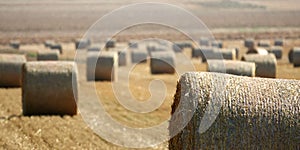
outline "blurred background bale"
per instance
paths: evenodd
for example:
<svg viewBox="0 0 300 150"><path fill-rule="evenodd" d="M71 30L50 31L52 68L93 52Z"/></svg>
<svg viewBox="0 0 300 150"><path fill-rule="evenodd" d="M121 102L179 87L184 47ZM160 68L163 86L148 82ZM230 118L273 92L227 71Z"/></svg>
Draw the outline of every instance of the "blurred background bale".
<svg viewBox="0 0 300 150"><path fill-rule="evenodd" d="M255 63L239 61L227 60L214 60L213 59L206 61L208 62L207 69L210 72L214 72L231 74L235 75L244 76L255 77L255 72L256 66L255 68Z"/></svg>
<svg viewBox="0 0 300 150"><path fill-rule="evenodd" d="M0 54L0 87L20 87L22 82L21 83L22 71L22 67L25 62L26 64L26 59L24 55L14 54Z"/></svg>
<svg viewBox="0 0 300 150"><path fill-rule="evenodd" d="M37 55L37 60L40 61L44 61L49 60L47 61L54 60L52 61L59 60L59 51L57 50L42 50L44 51L39 51Z"/></svg>
<svg viewBox="0 0 300 150"><path fill-rule="evenodd" d="M154 74L173 74L175 73L175 69L176 65L175 66L176 59L175 55L173 51L162 51L158 52L153 52L151 53L150 64L151 73Z"/></svg>
<svg viewBox="0 0 300 150"><path fill-rule="evenodd" d="M19 49L20 47L20 41L14 40L15 41L10 41L10 45L9 43L10 47L11 47L15 49Z"/></svg>
<svg viewBox="0 0 300 150"><path fill-rule="evenodd" d="M147 62L148 54L147 50L145 49L131 49L131 62L134 63L145 63Z"/></svg>
<svg viewBox="0 0 300 150"><path fill-rule="evenodd" d="M282 58L283 48L284 47L278 46L273 46L269 48L268 52L275 55L276 59L281 59Z"/></svg>
<svg viewBox="0 0 300 150"><path fill-rule="evenodd" d="M272 78L276 78L277 66L277 62L276 58L274 54L263 55L255 54L247 54L242 57L242 61L250 62L254 62L256 66L256 75L254 76L261 77Z"/></svg>
<svg viewBox="0 0 300 150"><path fill-rule="evenodd" d="M100 53L98 52L88 52L87 65L87 79L88 81L101 80L113 81L117 81L117 77L118 61L118 56L117 52L112 52L104 51Z"/></svg>
<svg viewBox="0 0 300 150"><path fill-rule="evenodd" d="M77 67L74 62L56 61L41 61L37 62L30 62L26 63L23 67L22 86L22 104L23 114L27 116L34 115L76 115L77 113L76 99L78 95ZM74 79L72 81L72 74Z"/></svg>

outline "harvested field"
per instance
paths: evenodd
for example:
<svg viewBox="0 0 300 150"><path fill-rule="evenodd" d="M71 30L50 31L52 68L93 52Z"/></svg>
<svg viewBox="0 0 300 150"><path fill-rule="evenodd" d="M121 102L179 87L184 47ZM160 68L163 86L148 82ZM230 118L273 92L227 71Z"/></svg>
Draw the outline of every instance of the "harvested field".
<svg viewBox="0 0 300 150"><path fill-rule="evenodd" d="M25 54L28 61L37 60L37 51L49 51L51 47L45 47L44 42L61 44L63 53L59 55L59 61L73 61L76 53L75 46L76 39L81 38L92 24L107 13L119 7L141 1L132 0L118 1L91 0L85 1L80 0L64 1L58 0L48 1L29 0L25 2L21 0L9 1L0 0L0 53L10 53ZM269 40L273 47L274 39L285 39L282 51L282 59L277 60L276 78L300 80L300 67L295 67L289 61L288 56L289 50L293 47L300 47L300 23L299 19L300 13L300 0L275 1L263 0L230 0L225 8L220 2L206 5L210 0L193 1L189 0L179 1L162 0L156 2L164 2L177 5L186 9L194 14L203 21L212 32L216 40L222 41L224 48L239 48L238 61L248 51L244 46L244 40L249 38L254 39L256 44L261 40ZM130 149L115 145L96 135L84 121L80 112L74 116L34 116L28 117L22 115L22 95L21 88L4 88L0 87L0 149ZM158 74L152 75L150 69L150 61L138 64L132 69L129 79L129 89L136 101L146 101L151 95L148 88L150 82L156 79L162 80L167 90L165 99L161 105L150 113L137 113L127 109L118 101L112 88L112 81L96 81L95 86L99 99L107 113L115 120L124 125L135 128L151 127L159 124L169 118L179 74ZM117 41L115 49L119 49L120 44L128 46L128 42L148 38L158 38L182 43L187 41L187 37L181 33L175 32L168 27L153 25L142 25L130 30L126 30L113 37ZM200 58L191 58L192 52L190 48L183 48L183 52L195 67L195 71L207 71L207 64L202 62ZM20 41L19 50L11 51L7 50L11 41ZM144 149L169 149L166 141L159 145ZM107 39L97 39L103 47ZM177 63L178 68L185 68L185 64ZM127 137L131 140L139 137ZM148 143L142 139L140 143ZM170 21L176 20L175 15ZM122 65L117 69L122 70ZM87 50L86 47L79 50ZM177 57L182 53L176 53ZM150 135L154 138L158 135ZM191 27L192 31L197 30ZM197 43L202 36L199 36ZM92 45L95 44L92 38Z"/></svg>

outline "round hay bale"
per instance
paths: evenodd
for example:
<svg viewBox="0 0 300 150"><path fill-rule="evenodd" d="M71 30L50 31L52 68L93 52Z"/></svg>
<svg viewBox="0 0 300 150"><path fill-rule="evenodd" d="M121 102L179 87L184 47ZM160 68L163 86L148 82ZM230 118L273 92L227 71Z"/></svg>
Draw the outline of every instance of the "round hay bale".
<svg viewBox="0 0 300 150"><path fill-rule="evenodd" d="M9 48L2 48L4 49L0 49L0 54L16 54L25 55L27 61L36 61L37 59L37 52L39 51L35 50L26 50L22 49L18 50Z"/></svg>
<svg viewBox="0 0 300 150"><path fill-rule="evenodd" d="M131 42L130 40L128 44L129 48L138 48L138 41L134 40L131 40Z"/></svg>
<svg viewBox="0 0 300 150"><path fill-rule="evenodd" d="M256 65L256 75L254 76L261 77L272 78L276 78L276 74L277 64L276 58L274 55L274 54L265 55L253 54L247 54L249 55L245 55L242 57L242 61L250 62L254 62Z"/></svg>
<svg viewBox="0 0 300 150"><path fill-rule="evenodd" d="M172 106L172 115L169 126L169 135L176 135L169 140L169 150L180 150L217 149L299 149L299 133L300 129L299 122L300 106L299 102L300 96L300 81L295 80L273 79L243 77L225 74L200 72L192 72L182 75L177 85L177 89ZM178 134L175 133L182 128Z"/></svg>
<svg viewBox="0 0 300 150"><path fill-rule="evenodd" d="M43 61L50 60L48 61L53 60L59 60L59 51L57 50L53 50L49 51L39 51L37 55L37 60L39 61Z"/></svg>
<svg viewBox="0 0 300 150"><path fill-rule="evenodd" d="M291 63L293 63L293 54L294 50L295 50L299 51L300 49L300 47L294 47L289 51L288 56L290 64Z"/></svg>
<svg viewBox="0 0 300 150"><path fill-rule="evenodd" d="M75 42L75 48L78 49L84 49L88 47L89 45L90 47L91 41L90 39L76 39Z"/></svg>
<svg viewBox="0 0 300 150"><path fill-rule="evenodd" d="M234 49L220 49L216 48L218 49L214 49L214 55L216 55L212 58L211 59L215 58L218 59L218 57L219 56L223 56L219 58L219 59L234 60L236 59L236 50Z"/></svg>
<svg viewBox="0 0 300 150"><path fill-rule="evenodd" d="M87 65L87 80L90 81L100 80L103 81L103 80L110 81L117 81L117 77L118 61L118 56L117 52L112 52L104 51L102 52L88 52Z"/></svg>
<svg viewBox="0 0 300 150"><path fill-rule="evenodd" d="M77 73L77 69L76 64L72 62L58 61L45 61L41 62L30 62L26 63L23 67L22 92L22 102L23 114L27 116L28 115L77 115L77 110L76 101L78 94L77 87L78 89ZM72 78L72 73L73 75L73 81Z"/></svg>
<svg viewBox="0 0 300 150"><path fill-rule="evenodd" d="M19 50L20 55L21 54L24 54L26 56L26 60L29 61L36 61L37 60L37 56L38 50L21 50L23 49Z"/></svg>
<svg viewBox="0 0 300 150"><path fill-rule="evenodd" d="M197 48L193 48L192 51L192 58L199 58L199 56L202 60L202 62L206 62L206 57L212 55L213 53L213 48L211 47L202 47L204 46ZM205 54L207 55L204 55Z"/></svg>
<svg viewBox="0 0 300 150"><path fill-rule="evenodd" d="M25 62L26 64L26 59L24 55L12 54L0 54L0 87L20 87L21 85L22 70L22 66Z"/></svg>
<svg viewBox="0 0 300 150"><path fill-rule="evenodd" d="M118 62L119 66L126 66L129 62L129 58L128 51L126 50L119 50L118 53Z"/></svg>
<svg viewBox="0 0 300 150"><path fill-rule="evenodd" d="M231 74L235 75L244 76L255 77L255 70L256 68L255 63L250 62L246 62L229 60L214 60L212 59L207 61L209 65L207 66L207 70L210 72L214 72Z"/></svg>
<svg viewBox="0 0 300 150"><path fill-rule="evenodd" d="M50 47L51 50L59 50L60 54L64 53L63 52L62 49L62 45L60 44L54 43L56 44L52 44Z"/></svg>
<svg viewBox="0 0 300 150"><path fill-rule="evenodd" d="M273 47L269 48L268 52L274 54L277 59L281 59L282 57L283 48L280 46L271 46Z"/></svg>
<svg viewBox="0 0 300 150"><path fill-rule="evenodd" d="M163 51L159 52L153 52L151 53L150 64L151 73L154 74L174 74L175 72L175 63L176 59L175 55L173 51Z"/></svg>
<svg viewBox="0 0 300 150"><path fill-rule="evenodd" d="M183 50L182 46L178 43L174 43L176 44L173 44L172 48L175 53L179 53L183 51Z"/></svg>
<svg viewBox="0 0 300 150"><path fill-rule="evenodd" d="M268 51L264 48L256 47L254 48L249 48L247 52L245 53L248 54L255 54L264 55L268 55L269 54Z"/></svg>
<svg viewBox="0 0 300 150"><path fill-rule="evenodd" d="M275 39L274 42L274 46L282 46L280 47L284 46L284 40L282 39Z"/></svg>
<svg viewBox="0 0 300 150"><path fill-rule="evenodd" d="M247 39L245 39L244 44L245 47L249 48L253 48L255 45L255 40L251 38Z"/></svg>
<svg viewBox="0 0 300 150"><path fill-rule="evenodd" d="M210 42L208 38L203 37L201 38L200 38L199 42L200 46L210 46Z"/></svg>
<svg viewBox="0 0 300 150"><path fill-rule="evenodd" d="M300 65L300 49L298 48L297 48L293 50L293 61L294 67L299 67Z"/></svg>
<svg viewBox="0 0 300 150"><path fill-rule="evenodd" d="M56 43L52 40L47 40L44 42L44 46L47 48L50 48L52 44L53 45Z"/></svg>
<svg viewBox="0 0 300 150"><path fill-rule="evenodd" d="M239 57L240 49L236 47L233 47L229 46L228 49L234 49L235 50L236 58L237 60Z"/></svg>
<svg viewBox="0 0 300 150"><path fill-rule="evenodd" d="M20 41L10 41L10 44L9 44L12 48L17 49L21 48L20 47Z"/></svg>
<svg viewBox="0 0 300 150"><path fill-rule="evenodd" d="M110 39L106 41L105 47L108 48L114 48L116 45L116 40L114 39Z"/></svg>
<svg viewBox="0 0 300 150"><path fill-rule="evenodd" d="M100 52L101 48L101 46L99 45L92 45L94 46L90 46L87 50L89 51Z"/></svg>
<svg viewBox="0 0 300 150"><path fill-rule="evenodd" d="M146 49L135 49L131 50L131 62L134 63L146 63L147 61L148 53Z"/></svg>
<svg viewBox="0 0 300 150"><path fill-rule="evenodd" d="M211 44L212 47L219 48L223 48L223 44L222 41L213 41Z"/></svg>
<svg viewBox="0 0 300 150"><path fill-rule="evenodd" d="M270 45L270 41L266 40L261 40L258 42L258 46L261 47L267 48L270 47L271 43Z"/></svg>

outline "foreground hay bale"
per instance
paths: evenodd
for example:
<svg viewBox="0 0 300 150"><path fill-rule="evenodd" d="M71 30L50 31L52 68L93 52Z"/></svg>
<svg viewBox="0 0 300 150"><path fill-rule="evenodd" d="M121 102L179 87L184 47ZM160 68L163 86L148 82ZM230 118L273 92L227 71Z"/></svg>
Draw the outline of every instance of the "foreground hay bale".
<svg viewBox="0 0 300 150"><path fill-rule="evenodd" d="M299 67L300 65L300 49L298 48L297 48L293 50L293 61L294 67Z"/></svg>
<svg viewBox="0 0 300 150"><path fill-rule="evenodd" d="M245 47L249 48L253 48L255 45L255 40L251 38L247 39L245 39L244 44Z"/></svg>
<svg viewBox="0 0 300 150"><path fill-rule="evenodd" d="M62 45L60 44L54 43L56 44L52 44L50 47L51 50L59 50L60 54L64 53L63 52L62 49Z"/></svg>
<svg viewBox="0 0 300 150"><path fill-rule="evenodd" d="M268 51L270 53L274 54L277 59L281 59L282 57L283 48L279 46L275 46L271 47Z"/></svg>
<svg viewBox="0 0 300 150"><path fill-rule="evenodd" d="M220 41L213 41L211 44L212 47L219 48L223 48L223 43Z"/></svg>
<svg viewBox="0 0 300 150"><path fill-rule="evenodd" d="M261 40L258 42L258 46L261 47L267 48L270 47L271 43L270 45L270 41L266 40Z"/></svg>
<svg viewBox="0 0 300 150"><path fill-rule="evenodd" d="M134 63L146 63L147 61L148 53L146 49L132 49L131 52L131 62Z"/></svg>
<svg viewBox="0 0 300 150"><path fill-rule="evenodd" d="M235 75L244 76L254 77L255 75L255 70L256 68L255 63L238 61L228 60L213 60L213 59L207 61L209 65L207 66L207 70L210 72L214 72L231 74Z"/></svg>
<svg viewBox="0 0 300 150"><path fill-rule="evenodd" d="M284 40L282 39L275 39L274 42L274 46L282 46L280 47L284 46Z"/></svg>
<svg viewBox="0 0 300 150"><path fill-rule="evenodd" d="M203 37L201 38L200 38L199 42L200 46L210 46L210 42L208 38Z"/></svg>
<svg viewBox="0 0 300 150"><path fill-rule="evenodd" d="M216 149L299 149L299 132L300 128L299 123L300 103L299 105L300 93L300 81L294 80L271 79L242 77L216 73L204 73L192 72L185 74L180 78L172 107L172 116L170 122L169 129L170 135L174 135L177 130L183 128L177 135L170 139L169 144L169 149L173 150ZM210 127L209 121L213 122ZM185 127L184 123L189 121Z"/></svg>
<svg viewBox="0 0 300 150"><path fill-rule="evenodd" d="M25 64L23 68L22 91L22 106L24 115L73 115L77 114L76 98L78 94L77 89L78 85L77 78L77 70L76 66L73 62L53 61L46 61L42 62L29 62ZM75 78L74 82L72 84L72 72Z"/></svg>
<svg viewBox="0 0 300 150"><path fill-rule="evenodd" d="M17 49L21 48L20 47L20 41L10 41L10 44L9 44L12 48Z"/></svg>
<svg viewBox="0 0 300 150"><path fill-rule="evenodd" d="M90 39L76 39L75 42L75 48L78 49L84 49L88 47L89 45L90 47L91 41Z"/></svg>
<svg viewBox="0 0 300 150"><path fill-rule="evenodd" d="M242 61L250 62L254 62L256 65L256 75L254 76L261 77L272 78L276 78L276 74L277 64L276 58L274 55L274 54L265 55L253 54L247 54L249 55L245 55L242 57Z"/></svg>
<svg viewBox="0 0 300 150"><path fill-rule="evenodd" d="M175 64L176 58L174 52L170 51L163 51L159 52L152 52L151 54L150 65L151 73L154 74L174 74L175 72Z"/></svg>
<svg viewBox="0 0 300 150"><path fill-rule="evenodd" d="M104 51L100 53L98 52L88 52L87 65L87 79L88 81L101 80L113 81L117 81L117 77L118 61L118 56L117 52L110 52Z"/></svg>
<svg viewBox="0 0 300 150"><path fill-rule="evenodd" d="M48 61L53 60L58 60L59 58L59 51L57 50L52 50L50 51L39 51L37 55L37 60L39 61L43 61L50 60Z"/></svg>
<svg viewBox="0 0 300 150"><path fill-rule="evenodd" d="M0 87L19 87L21 86L22 68L23 65L26 61L26 59L24 55L10 54L0 54Z"/></svg>

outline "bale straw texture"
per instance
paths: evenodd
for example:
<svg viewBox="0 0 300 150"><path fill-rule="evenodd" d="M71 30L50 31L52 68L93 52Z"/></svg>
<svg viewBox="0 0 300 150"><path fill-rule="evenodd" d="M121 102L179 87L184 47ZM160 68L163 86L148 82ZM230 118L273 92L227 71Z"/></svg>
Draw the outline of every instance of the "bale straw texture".
<svg viewBox="0 0 300 150"><path fill-rule="evenodd" d="M121 66L125 66L129 64L129 55L127 50L119 50L118 53L118 65Z"/></svg>
<svg viewBox="0 0 300 150"><path fill-rule="evenodd" d="M77 90L78 86L77 77L77 70L76 66L73 62L55 61L45 61L41 62L30 62L26 63L23 67L22 103L23 113L25 115L75 115L77 112L76 99L78 94ZM72 73L74 73L74 82L72 85Z"/></svg>
<svg viewBox="0 0 300 150"><path fill-rule="evenodd" d="M175 55L173 51L167 51L163 52L152 52L150 61L150 65L151 73L154 74L174 74L175 72L175 65L176 59Z"/></svg>
<svg viewBox="0 0 300 150"><path fill-rule="evenodd" d="M208 64L207 69L209 72L214 72L231 74L235 75L244 76L254 77L255 76L255 72L256 66L255 68L255 63L250 62L246 62L229 60L215 60L211 59L213 60L208 60Z"/></svg>
<svg viewBox="0 0 300 150"><path fill-rule="evenodd" d="M22 70L22 66L25 62L26 64L26 59L24 55L10 54L0 54L0 87L20 87L21 85Z"/></svg>
<svg viewBox="0 0 300 150"><path fill-rule="evenodd" d="M99 52L88 52L87 65L87 79L88 81L95 80L102 80L113 81L117 81L117 77L118 61L118 56L117 52L112 52L104 51L99 54Z"/></svg>
<svg viewBox="0 0 300 150"><path fill-rule="evenodd" d="M256 75L254 76L261 77L272 78L276 78L276 76L277 62L275 57L274 54L265 55L253 54L247 54L249 55L244 55L242 58L243 61L250 62L254 62L256 65Z"/></svg>
<svg viewBox="0 0 300 150"><path fill-rule="evenodd" d="M39 51L37 55L37 60L39 61L41 61L50 60L48 61L53 60L58 60L59 58L59 51L57 50L52 50L50 51Z"/></svg>
<svg viewBox="0 0 300 150"><path fill-rule="evenodd" d="M204 73L192 72L185 74L180 78L172 107L172 116L170 122L169 129L170 135L184 125L184 121L189 121L182 131L169 141L169 150L223 149L300 149L299 137L300 125L299 127L300 101L300 81L294 80L271 79L259 78L242 77L231 75L215 73ZM190 120L188 120L187 113L189 116L190 111L194 112ZM212 119L213 123L209 126L208 120ZM216 87L225 87L220 91ZM203 127L208 127L206 131ZM212 105L212 107L207 106Z"/></svg>

